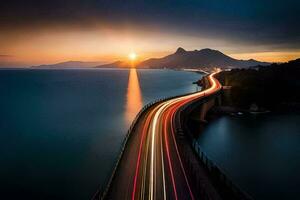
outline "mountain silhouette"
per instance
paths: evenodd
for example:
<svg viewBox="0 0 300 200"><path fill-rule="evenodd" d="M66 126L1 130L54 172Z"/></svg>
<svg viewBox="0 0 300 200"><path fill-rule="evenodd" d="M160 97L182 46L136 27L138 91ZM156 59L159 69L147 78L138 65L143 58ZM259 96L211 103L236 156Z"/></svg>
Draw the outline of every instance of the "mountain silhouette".
<svg viewBox="0 0 300 200"><path fill-rule="evenodd" d="M79 68L94 67L98 65L103 64L103 62L93 62L75 61L66 61L68 62L63 62L52 64L50 64L35 66L30 67L33 68L48 69L57 68Z"/></svg>
<svg viewBox="0 0 300 200"><path fill-rule="evenodd" d="M248 60L239 60L228 56L217 50L209 49L209 48L198 50L191 51L187 51L180 47L176 52L170 55L166 56L162 58L152 58L144 61L139 64L138 67L157 68L210 68L214 67L225 68L240 68L253 66L258 65L267 65L271 63L257 61L252 59Z"/></svg>
<svg viewBox="0 0 300 200"><path fill-rule="evenodd" d="M117 61L112 63L107 64L99 65L94 68L128 68L131 66L126 62L121 61Z"/></svg>

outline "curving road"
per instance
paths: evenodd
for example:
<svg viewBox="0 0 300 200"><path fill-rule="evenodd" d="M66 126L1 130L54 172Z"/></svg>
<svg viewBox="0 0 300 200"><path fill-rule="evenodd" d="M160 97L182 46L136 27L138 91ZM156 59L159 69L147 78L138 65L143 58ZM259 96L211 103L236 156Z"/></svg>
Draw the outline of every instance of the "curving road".
<svg viewBox="0 0 300 200"><path fill-rule="evenodd" d="M195 199L194 191L196 187L191 184L190 177L187 172L183 163L181 155L178 146L174 128L174 121L176 113L183 106L194 100L213 94L220 90L222 86L214 77L213 73L207 77L211 87L203 91L165 101L158 104L149 109L140 119L134 132L129 139L111 186L106 197L108 199L172 199Z"/></svg>

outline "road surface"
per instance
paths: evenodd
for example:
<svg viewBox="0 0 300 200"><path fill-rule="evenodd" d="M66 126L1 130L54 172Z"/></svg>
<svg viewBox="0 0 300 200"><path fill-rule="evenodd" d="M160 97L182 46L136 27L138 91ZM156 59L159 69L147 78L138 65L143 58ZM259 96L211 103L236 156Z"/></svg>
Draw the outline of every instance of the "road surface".
<svg viewBox="0 0 300 200"><path fill-rule="evenodd" d="M221 89L221 84L214 78L214 74L207 76L210 83L210 87L203 91L196 93L168 100L157 104L149 109L146 113L142 115L135 130L130 137L127 144L113 181L105 199L129 199L133 200L138 199L192 199L196 199L195 194L195 186L190 182L191 177L186 170L184 164L177 142L174 126L175 113L184 105L192 101L215 93Z"/></svg>

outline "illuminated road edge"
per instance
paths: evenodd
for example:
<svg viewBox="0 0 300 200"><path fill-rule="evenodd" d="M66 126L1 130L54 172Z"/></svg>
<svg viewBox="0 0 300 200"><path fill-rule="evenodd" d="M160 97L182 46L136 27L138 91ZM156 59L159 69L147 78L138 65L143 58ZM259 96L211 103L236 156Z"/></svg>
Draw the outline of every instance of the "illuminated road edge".
<svg viewBox="0 0 300 200"><path fill-rule="evenodd" d="M114 169L113 174L105 191L99 191L92 199L101 199L105 198L110 199L189 199L195 199L190 181L187 176L177 144L175 136L175 115L182 107L194 101L214 94L221 90L222 86L213 76L217 73L213 73L206 78L209 82L209 88L199 92L169 99L154 104L144 109L144 116L139 116L139 122L134 121L133 125L130 130L134 127L138 126L134 132L127 136L124 145L123 150Z"/></svg>
<svg viewBox="0 0 300 200"><path fill-rule="evenodd" d="M220 90L222 86L214 77L215 73L208 76L210 87L204 91L168 100L157 105L148 116L142 134L134 179L134 183L132 193L132 200L137 199L160 199L173 199L181 199L189 197L188 199L195 199L189 183L178 149L174 133L175 132L173 124L175 114L182 106L187 104L196 99L214 94ZM167 174L170 180L167 182L171 183L171 188L166 182ZM175 164L180 167L175 168ZM179 189L182 192L178 192ZM169 150L172 148L173 151ZM168 190L165 188L169 187Z"/></svg>

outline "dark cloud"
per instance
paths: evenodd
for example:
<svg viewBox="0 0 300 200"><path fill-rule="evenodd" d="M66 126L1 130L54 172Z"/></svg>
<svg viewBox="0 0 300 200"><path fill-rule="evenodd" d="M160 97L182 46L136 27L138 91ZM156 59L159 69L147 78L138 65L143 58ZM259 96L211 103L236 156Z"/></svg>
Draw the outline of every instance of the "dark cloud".
<svg viewBox="0 0 300 200"><path fill-rule="evenodd" d="M102 23L108 23L116 26L131 25L139 28L155 25L158 29L167 30L184 34L199 35L213 37L219 37L240 42L253 43L285 48L299 48L300 42L300 1L292 0L247 0L243 1L237 0L143 0L48 0L50 1L43 0L8 0L1 2L0 11L0 29L16 29L29 28L35 26L47 26L54 25L71 26L85 28L89 28Z"/></svg>

